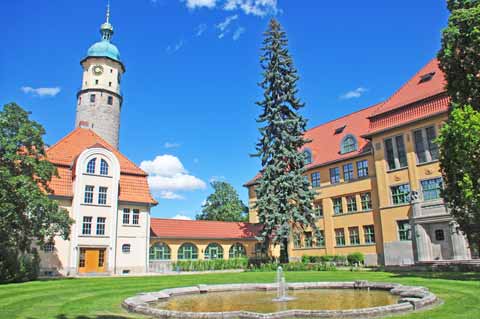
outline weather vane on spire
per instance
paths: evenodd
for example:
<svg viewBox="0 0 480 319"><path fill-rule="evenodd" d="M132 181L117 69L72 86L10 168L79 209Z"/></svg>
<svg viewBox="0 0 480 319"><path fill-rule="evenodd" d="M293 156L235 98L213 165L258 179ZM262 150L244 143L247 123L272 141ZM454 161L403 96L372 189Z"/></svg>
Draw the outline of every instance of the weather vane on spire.
<svg viewBox="0 0 480 319"><path fill-rule="evenodd" d="M110 0L107 1L107 6L106 19L106 23L109 23L110 13Z"/></svg>

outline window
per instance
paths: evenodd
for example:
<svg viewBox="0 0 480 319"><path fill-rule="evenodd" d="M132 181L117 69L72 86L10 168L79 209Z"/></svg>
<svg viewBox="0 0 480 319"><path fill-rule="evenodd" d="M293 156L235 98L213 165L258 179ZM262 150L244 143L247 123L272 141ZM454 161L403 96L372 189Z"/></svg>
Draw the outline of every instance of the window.
<svg viewBox="0 0 480 319"><path fill-rule="evenodd" d="M389 138L384 140L385 146L385 152L389 170L397 169L400 168L407 167L407 161L404 143L402 134L393 138Z"/></svg>
<svg viewBox="0 0 480 319"><path fill-rule="evenodd" d="M90 97L90 102L93 103L95 102L95 96L96 98L95 94L91 94Z"/></svg>
<svg viewBox="0 0 480 319"><path fill-rule="evenodd" d="M293 240L294 248L301 248L301 239L300 234L296 233L293 236Z"/></svg>
<svg viewBox="0 0 480 319"><path fill-rule="evenodd" d="M436 138L435 126L431 126L426 128L414 131L413 136L414 136L415 148L418 163L424 163L436 160L439 158L439 154L438 145L434 141Z"/></svg>
<svg viewBox="0 0 480 319"><path fill-rule="evenodd" d="M304 156L305 160L305 165L312 163L312 152L309 150L307 149L303 151Z"/></svg>
<svg viewBox="0 0 480 319"><path fill-rule="evenodd" d="M182 244L178 250L178 254L177 259L182 260L197 259L198 257L198 248L194 244L188 243L184 243L186 244Z"/></svg>
<svg viewBox="0 0 480 319"><path fill-rule="evenodd" d="M240 243L235 243L237 244L232 245L229 251L229 258L240 258L245 257L247 256L245 247Z"/></svg>
<svg viewBox="0 0 480 319"><path fill-rule="evenodd" d="M108 175L109 167L108 163L103 159L101 159L100 166L100 174L103 175Z"/></svg>
<svg viewBox="0 0 480 319"><path fill-rule="evenodd" d="M55 248L54 242L50 241L46 243L45 243L42 248L42 250L46 253L54 252Z"/></svg>
<svg viewBox="0 0 480 319"><path fill-rule="evenodd" d="M431 80L435 74L435 72L429 72L429 73L422 75L420 78L419 84L422 83L427 82Z"/></svg>
<svg viewBox="0 0 480 319"><path fill-rule="evenodd" d="M260 257L268 256L267 255L267 249L266 249L264 244L262 243L256 243L255 246L255 256Z"/></svg>
<svg viewBox="0 0 480 319"><path fill-rule="evenodd" d="M304 232L304 247L309 248L311 248L313 245L313 241L312 232Z"/></svg>
<svg viewBox="0 0 480 319"><path fill-rule="evenodd" d="M397 205L404 204L408 203L410 198L410 188L409 184L405 184L401 185L393 186L391 188L392 197L392 201L393 205Z"/></svg>
<svg viewBox="0 0 480 319"><path fill-rule="evenodd" d="M94 186L90 185L86 185L85 187L84 202L87 203L93 203L93 198Z"/></svg>
<svg viewBox="0 0 480 319"><path fill-rule="evenodd" d="M113 86L112 85L112 82L109 82L109 87Z"/></svg>
<svg viewBox="0 0 480 319"><path fill-rule="evenodd" d="M82 230L82 234L85 235L90 235L91 233L92 221L92 217L88 216L84 216L83 219Z"/></svg>
<svg viewBox="0 0 480 319"><path fill-rule="evenodd" d="M444 231L442 229L438 229L436 230L435 231L435 240L437 241L441 241L445 240L445 238Z"/></svg>
<svg viewBox="0 0 480 319"><path fill-rule="evenodd" d="M334 198L332 199L333 205L334 214L336 215L338 214L342 214L343 212L342 202L342 198L340 197L336 198Z"/></svg>
<svg viewBox="0 0 480 319"><path fill-rule="evenodd" d="M357 164L357 174L358 178L365 177L369 176L368 175L368 160L364 160L360 161L357 161L356 166Z"/></svg>
<svg viewBox="0 0 480 319"><path fill-rule="evenodd" d="M335 168L330 168L330 180L331 184L336 184L340 182L340 169L337 167L333 167Z"/></svg>
<svg viewBox="0 0 480 319"><path fill-rule="evenodd" d="M150 260L170 260L171 256L171 251L168 245L167 245L163 243L156 243L150 247Z"/></svg>
<svg viewBox="0 0 480 319"><path fill-rule="evenodd" d="M129 244L123 244L122 247L122 252L125 253L130 253L131 249L131 245Z"/></svg>
<svg viewBox="0 0 480 319"><path fill-rule="evenodd" d="M94 174L95 172L95 170L96 158L92 158L87 164L87 167L86 172L90 174Z"/></svg>
<svg viewBox="0 0 480 319"><path fill-rule="evenodd" d="M358 227L350 227L349 229L349 233L350 245L360 245L360 242L359 231Z"/></svg>
<svg viewBox="0 0 480 319"><path fill-rule="evenodd" d="M398 230L399 238L400 241L408 241L412 239L411 236L411 228L410 224L408 220L399 220L401 221L397 221Z"/></svg>
<svg viewBox="0 0 480 319"><path fill-rule="evenodd" d="M105 249L101 249L100 251L99 249L98 265L98 267L102 267L104 266L105 258Z"/></svg>
<svg viewBox="0 0 480 319"><path fill-rule="evenodd" d="M334 132L335 135L342 133L346 127L346 125L343 125L343 126L336 128Z"/></svg>
<svg viewBox="0 0 480 319"><path fill-rule="evenodd" d="M323 218L323 202L322 201L314 203L314 211L316 219Z"/></svg>
<svg viewBox="0 0 480 319"><path fill-rule="evenodd" d="M223 249L219 244L215 243L211 243L206 247L205 252L205 259L223 259Z"/></svg>
<svg viewBox="0 0 480 319"><path fill-rule="evenodd" d="M320 174L319 172L315 172L311 174L311 183L312 187L316 188L320 187Z"/></svg>
<svg viewBox="0 0 480 319"><path fill-rule="evenodd" d="M360 195L361 199L361 204L363 212L364 211L371 210L372 208L372 206L371 193L367 192L369 193L364 193Z"/></svg>
<svg viewBox="0 0 480 319"><path fill-rule="evenodd" d="M105 235L105 228L106 218L104 217L97 217L96 231L96 235Z"/></svg>
<svg viewBox="0 0 480 319"><path fill-rule="evenodd" d="M352 135L346 135L342 141L341 146L341 154L343 154L355 151L357 150L357 143L355 137Z"/></svg>
<svg viewBox="0 0 480 319"><path fill-rule="evenodd" d="M113 105L113 97L112 96L108 96L107 100L107 104L109 105Z"/></svg>
<svg viewBox="0 0 480 319"><path fill-rule="evenodd" d="M335 229L335 233L336 243L337 246L345 246L345 238L344 229Z"/></svg>
<svg viewBox="0 0 480 319"><path fill-rule="evenodd" d="M318 230L316 234L316 243L315 241L316 247L324 247L325 245L324 231L322 230Z"/></svg>
<svg viewBox="0 0 480 319"><path fill-rule="evenodd" d="M138 209L133 209L132 220L132 224L134 225L138 225L139 223L139 217L140 213Z"/></svg>
<svg viewBox="0 0 480 319"><path fill-rule="evenodd" d="M344 179L345 182L353 180L354 176L353 164L352 163L348 163L348 164L343 165L343 169Z"/></svg>
<svg viewBox="0 0 480 319"><path fill-rule="evenodd" d="M365 243L366 244L371 244L375 243L375 236L374 227L373 225L363 226L364 231Z"/></svg>
<svg viewBox="0 0 480 319"><path fill-rule="evenodd" d="M128 208L124 208L123 211L123 224L129 224L130 222L130 209Z"/></svg>
<svg viewBox="0 0 480 319"><path fill-rule="evenodd" d="M440 199L441 192L442 186L443 185L442 178L436 178L432 179L426 180L421 181L421 184L424 202L425 201Z"/></svg>
<svg viewBox="0 0 480 319"><path fill-rule="evenodd" d="M357 210L356 196L354 195L350 196L348 196L346 197L347 203L347 212L356 212Z"/></svg>
<svg viewBox="0 0 480 319"><path fill-rule="evenodd" d="M79 268L81 268L85 267L85 248L80 248L79 263Z"/></svg>
<svg viewBox="0 0 480 319"><path fill-rule="evenodd" d="M98 204L101 205L106 205L107 201L107 192L108 188L106 187L100 186L99 189L98 200Z"/></svg>

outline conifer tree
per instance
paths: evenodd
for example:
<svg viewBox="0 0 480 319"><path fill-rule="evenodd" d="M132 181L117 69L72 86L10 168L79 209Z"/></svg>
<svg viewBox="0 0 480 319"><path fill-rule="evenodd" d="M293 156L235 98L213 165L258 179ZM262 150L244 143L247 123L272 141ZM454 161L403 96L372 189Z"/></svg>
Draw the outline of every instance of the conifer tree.
<svg viewBox="0 0 480 319"><path fill-rule="evenodd" d="M257 121L263 125L259 129L261 136L256 148L258 152L254 155L261 158L262 174L258 181L256 191L257 197L256 208L259 220L264 226L261 236L266 245L271 244L280 246L280 261L284 263L288 262L288 245L293 233L304 229L309 226L316 230L314 214L312 208L314 193L310 188L309 181L303 176L306 157L301 151L302 147L309 142L304 137L307 121L300 115L299 110L305 106L297 97L297 82L299 78L288 50L288 42L286 34L276 20L272 19L266 32L260 60L264 78L259 85L263 90L263 100L256 103L263 109Z"/></svg>

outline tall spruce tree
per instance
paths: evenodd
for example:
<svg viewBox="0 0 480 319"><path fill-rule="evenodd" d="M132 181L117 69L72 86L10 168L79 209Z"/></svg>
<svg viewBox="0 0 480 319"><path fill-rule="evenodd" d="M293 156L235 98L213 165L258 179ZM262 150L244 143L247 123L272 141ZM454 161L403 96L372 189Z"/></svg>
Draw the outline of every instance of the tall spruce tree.
<svg viewBox="0 0 480 319"><path fill-rule="evenodd" d="M468 239L472 248L476 247L477 253L480 249L480 54L480 0L447 0L447 5L451 12L447 28L443 31L442 46L438 54L440 65L446 76L447 82L447 91L451 99L451 111L447 123L443 126L439 139L441 153L440 158L440 165L445 184L442 195L453 216Z"/></svg>
<svg viewBox="0 0 480 319"><path fill-rule="evenodd" d="M299 111L304 105L297 97L297 82L299 78L288 50L288 40L278 21L272 19L266 32L260 60L264 78L259 85L264 91L263 100L256 103L262 108L262 112L257 121L263 124L259 129L261 136L256 148L257 152L254 156L260 157L262 165L262 174L258 181L256 191L257 197L256 208L259 220L264 226L261 236L265 244L280 245L280 262L287 263L289 258L288 253L288 245L293 233L309 226L316 230L314 214L312 208L314 193L310 188L308 180L303 176L305 161L305 157L301 150L303 146L309 142L304 136L307 121L300 115Z"/></svg>

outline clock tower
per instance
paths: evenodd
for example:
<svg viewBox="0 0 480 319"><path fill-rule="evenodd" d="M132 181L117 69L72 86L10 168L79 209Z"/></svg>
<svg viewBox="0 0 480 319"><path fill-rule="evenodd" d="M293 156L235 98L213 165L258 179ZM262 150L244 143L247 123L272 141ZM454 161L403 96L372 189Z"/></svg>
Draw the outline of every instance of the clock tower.
<svg viewBox="0 0 480 319"><path fill-rule="evenodd" d="M75 126L91 129L104 139L115 148L118 148L119 140L120 115L123 99L120 88L121 79L125 71L125 67L121 61L119 51L115 45L110 42L113 34L113 26L109 23L110 15L110 8L108 4L107 8L106 21L101 26L100 30L101 36L101 40L92 45L89 49L86 56L81 62L83 73L81 88L77 94L77 108Z"/></svg>

